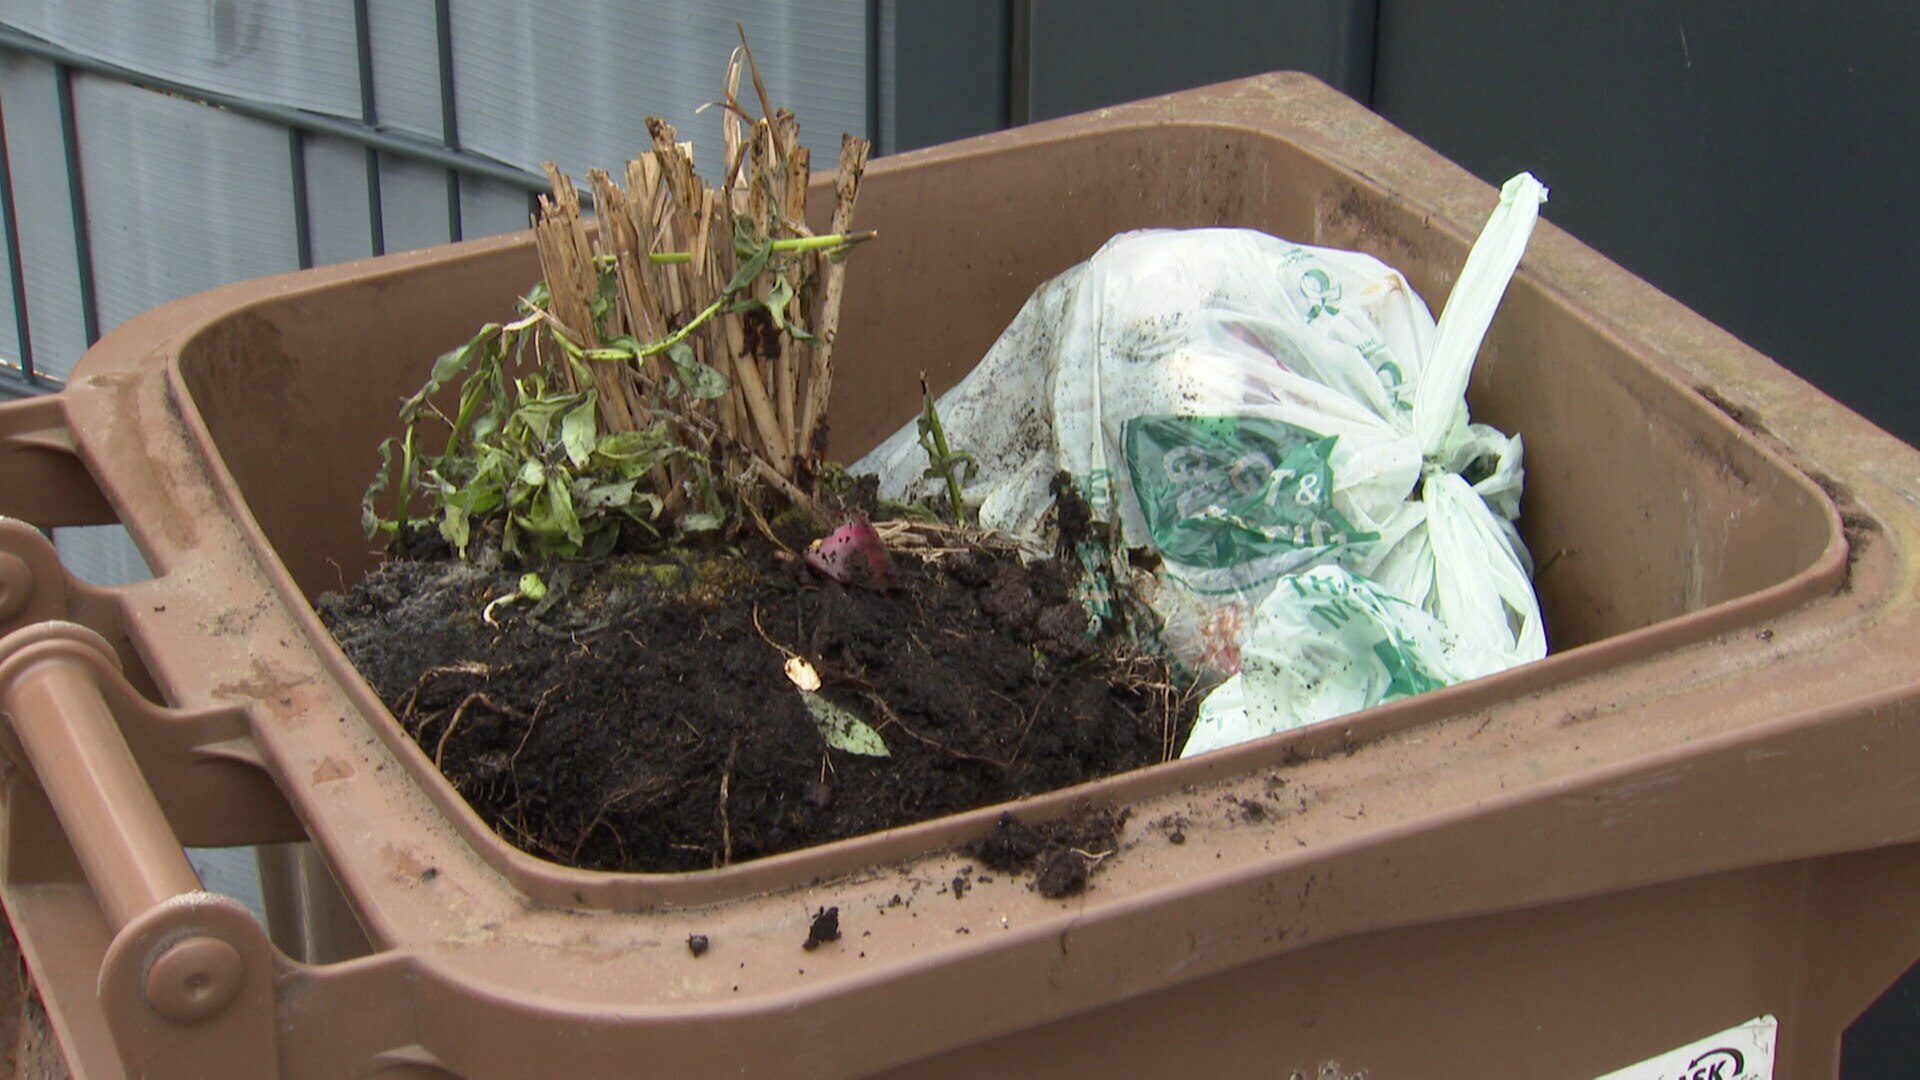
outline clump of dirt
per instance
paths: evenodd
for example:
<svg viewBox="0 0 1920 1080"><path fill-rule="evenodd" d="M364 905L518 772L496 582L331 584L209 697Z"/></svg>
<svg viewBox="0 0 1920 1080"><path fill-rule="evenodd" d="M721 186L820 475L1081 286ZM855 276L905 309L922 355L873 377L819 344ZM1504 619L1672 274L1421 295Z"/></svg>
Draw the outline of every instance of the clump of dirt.
<svg viewBox="0 0 1920 1080"><path fill-rule="evenodd" d="M829 906L818 910L810 922L808 935L802 945L803 950L813 951L823 944L838 940L842 937L839 922L839 907Z"/></svg>
<svg viewBox="0 0 1920 1080"><path fill-rule="evenodd" d="M1008 873L1034 871L1034 888L1047 898L1057 899L1084 892L1097 868L1115 850L1126 813L1098 810L1038 824L1028 824L1009 812L1001 815L990 834L966 848L966 853L990 869Z"/></svg>
<svg viewBox="0 0 1920 1080"><path fill-rule="evenodd" d="M1067 571L1050 560L1024 565L1009 552L977 548L922 555L898 550L890 589L848 588L817 576L792 552L757 540L740 549L620 556L548 568L545 598L493 602L517 592L523 568L444 557L391 559L350 591L321 598L320 614L345 651L408 732L491 827L525 851L570 865L609 871L683 871L722 866L1042 792L1154 763L1182 744L1193 720L1195 695L1173 693L1167 668L1116 636L1091 637ZM816 712L786 670L791 658L805 659L820 676L819 698L873 728L890 756L868 756L827 746ZM1042 891L1059 896L1080 889L1107 841L1084 837L1048 848L1083 852L1042 873Z"/></svg>

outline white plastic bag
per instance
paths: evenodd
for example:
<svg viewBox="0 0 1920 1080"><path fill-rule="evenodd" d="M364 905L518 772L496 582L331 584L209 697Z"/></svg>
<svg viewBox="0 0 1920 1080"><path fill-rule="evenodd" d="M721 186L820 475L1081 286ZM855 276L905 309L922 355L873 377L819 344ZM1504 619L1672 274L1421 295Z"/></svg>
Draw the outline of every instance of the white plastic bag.
<svg viewBox="0 0 1920 1080"><path fill-rule="evenodd" d="M1429 616L1473 652L1508 666L1545 655L1546 644L1526 551L1514 529L1523 478L1521 441L1469 421L1463 397L1477 349L1532 229L1546 189L1526 173L1512 180L1470 256L1438 326L1400 273L1365 254L1298 245L1250 230L1210 229L1125 233L1038 291L974 371L936 403L950 444L973 455L980 467L966 493L986 526L1036 536L1052 500L1047 485L1059 469L1076 477L1095 512L1119 524L1127 544L1155 546L1165 566L1149 599L1163 621L1163 643L1182 662L1236 673L1251 643L1277 657L1286 646L1261 630L1262 601L1288 576L1334 564ZM881 495L894 499L933 495L914 427L909 424L853 468L879 474ZM1315 704L1261 722L1258 734L1337 714ZM1363 707L1383 699L1328 686L1325 699Z"/></svg>
<svg viewBox="0 0 1920 1080"><path fill-rule="evenodd" d="M1241 670L1207 696L1181 756L1198 754L1495 672L1507 666L1504 658L1463 639L1431 615L1385 592L1377 585L1334 564L1285 577L1257 608L1251 633L1241 649Z"/></svg>

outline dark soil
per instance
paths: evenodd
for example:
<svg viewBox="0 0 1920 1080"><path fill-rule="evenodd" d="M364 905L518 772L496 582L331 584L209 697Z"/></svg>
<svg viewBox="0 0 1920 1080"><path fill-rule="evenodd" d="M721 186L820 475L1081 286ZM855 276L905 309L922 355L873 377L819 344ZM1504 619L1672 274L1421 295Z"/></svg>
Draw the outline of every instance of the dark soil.
<svg viewBox="0 0 1920 1080"><path fill-rule="evenodd" d="M801 945L805 951L813 951L823 944L840 939L839 909L836 905L819 909L810 923L808 936Z"/></svg>
<svg viewBox="0 0 1920 1080"><path fill-rule="evenodd" d="M793 555L760 542L741 552L626 557L548 569L546 601L500 604L484 619L487 602L515 591L520 569L440 558L391 559L349 592L321 598L320 613L349 656L423 750L498 834L533 854L579 867L624 871L682 871L726 865L1042 792L1165 760L1182 743L1193 718L1193 696L1177 692L1164 666L1117 640L1093 639L1057 563L1022 564L1010 555L970 549L927 558L896 550L892 588L847 588L814 575ZM783 666L793 655L817 668L825 698L857 715L884 739L891 757L869 757L832 749ZM1098 848L1081 846L1058 870L1036 869L1049 896L1082 889Z"/></svg>
<svg viewBox="0 0 1920 1080"><path fill-rule="evenodd" d="M1038 824L1028 824L1009 812L1001 815L992 832L968 848L966 852L989 869L1006 873L1033 872L1035 889L1047 898L1056 899L1084 892L1097 868L1115 850L1126 815L1100 809Z"/></svg>

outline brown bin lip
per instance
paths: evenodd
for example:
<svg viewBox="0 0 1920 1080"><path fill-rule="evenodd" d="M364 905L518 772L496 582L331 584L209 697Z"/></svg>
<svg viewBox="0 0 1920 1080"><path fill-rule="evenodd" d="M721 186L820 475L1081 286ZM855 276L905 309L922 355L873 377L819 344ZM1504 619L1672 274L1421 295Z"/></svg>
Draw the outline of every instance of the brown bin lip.
<svg viewBox="0 0 1920 1080"><path fill-rule="evenodd" d="M346 279L379 279L532 243L528 232L242 282L163 309L175 323L162 345L167 389L217 494L234 517L284 609L304 632L332 678L472 851L534 903L583 910L627 910L705 905L816 882L946 849L979 837L1006 810L1034 820L1055 817L1087 804L1121 806L1373 739L1505 701L1682 647L1767 619L1834 592L1845 579L1849 551L1839 511L1825 491L1779 453L1720 411L1643 346L1602 324L1606 337L1720 429L1777 468L1825 516L1828 541L1819 556L1792 576L1763 589L1652 625L1580 646L1507 672L1185 761L1180 760L1041 795L719 869L678 873L613 873L569 868L520 851L493 833L405 733L326 631L254 518L191 395L179 364L198 335L263 303L323 291ZM1180 113L1179 106L1241 92L1294 93L1323 85L1308 76L1272 74L877 160L868 174L996 153L1012 146L1039 147L1089 133L1185 126L1290 140L1359 185L1374 182L1312 123L1276 117L1260 124ZM1565 256L1597 264L1623 279L1631 276L1544 220L1518 273L1559 307L1581 306L1540 267ZM1393 153L1413 153L1454 168L1410 138L1390 128ZM1465 241L1472 237L1439 207L1428 206L1435 224Z"/></svg>

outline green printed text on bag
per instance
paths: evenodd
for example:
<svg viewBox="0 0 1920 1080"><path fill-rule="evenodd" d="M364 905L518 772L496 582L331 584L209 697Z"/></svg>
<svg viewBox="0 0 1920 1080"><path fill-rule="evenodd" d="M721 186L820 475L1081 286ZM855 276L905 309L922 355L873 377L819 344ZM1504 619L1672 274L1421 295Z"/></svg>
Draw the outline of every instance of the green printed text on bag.
<svg viewBox="0 0 1920 1080"><path fill-rule="evenodd" d="M1321 574L1290 577L1282 585L1306 603L1306 622L1335 640L1344 634L1357 634L1356 641L1373 640L1368 648L1388 678L1381 701L1391 701L1448 686L1451 681L1432 672L1418 645L1410 638L1393 612L1393 606L1404 602L1378 592L1371 584L1342 575Z"/></svg>
<svg viewBox="0 0 1920 1080"><path fill-rule="evenodd" d="M1198 569L1224 569L1295 552L1333 549L1354 542L1376 539L1375 533L1359 533L1333 505L1331 457L1336 440L1277 420L1255 417L1208 417L1156 415L1128 419L1123 434L1125 459L1134 490L1154 544L1170 562Z"/></svg>

